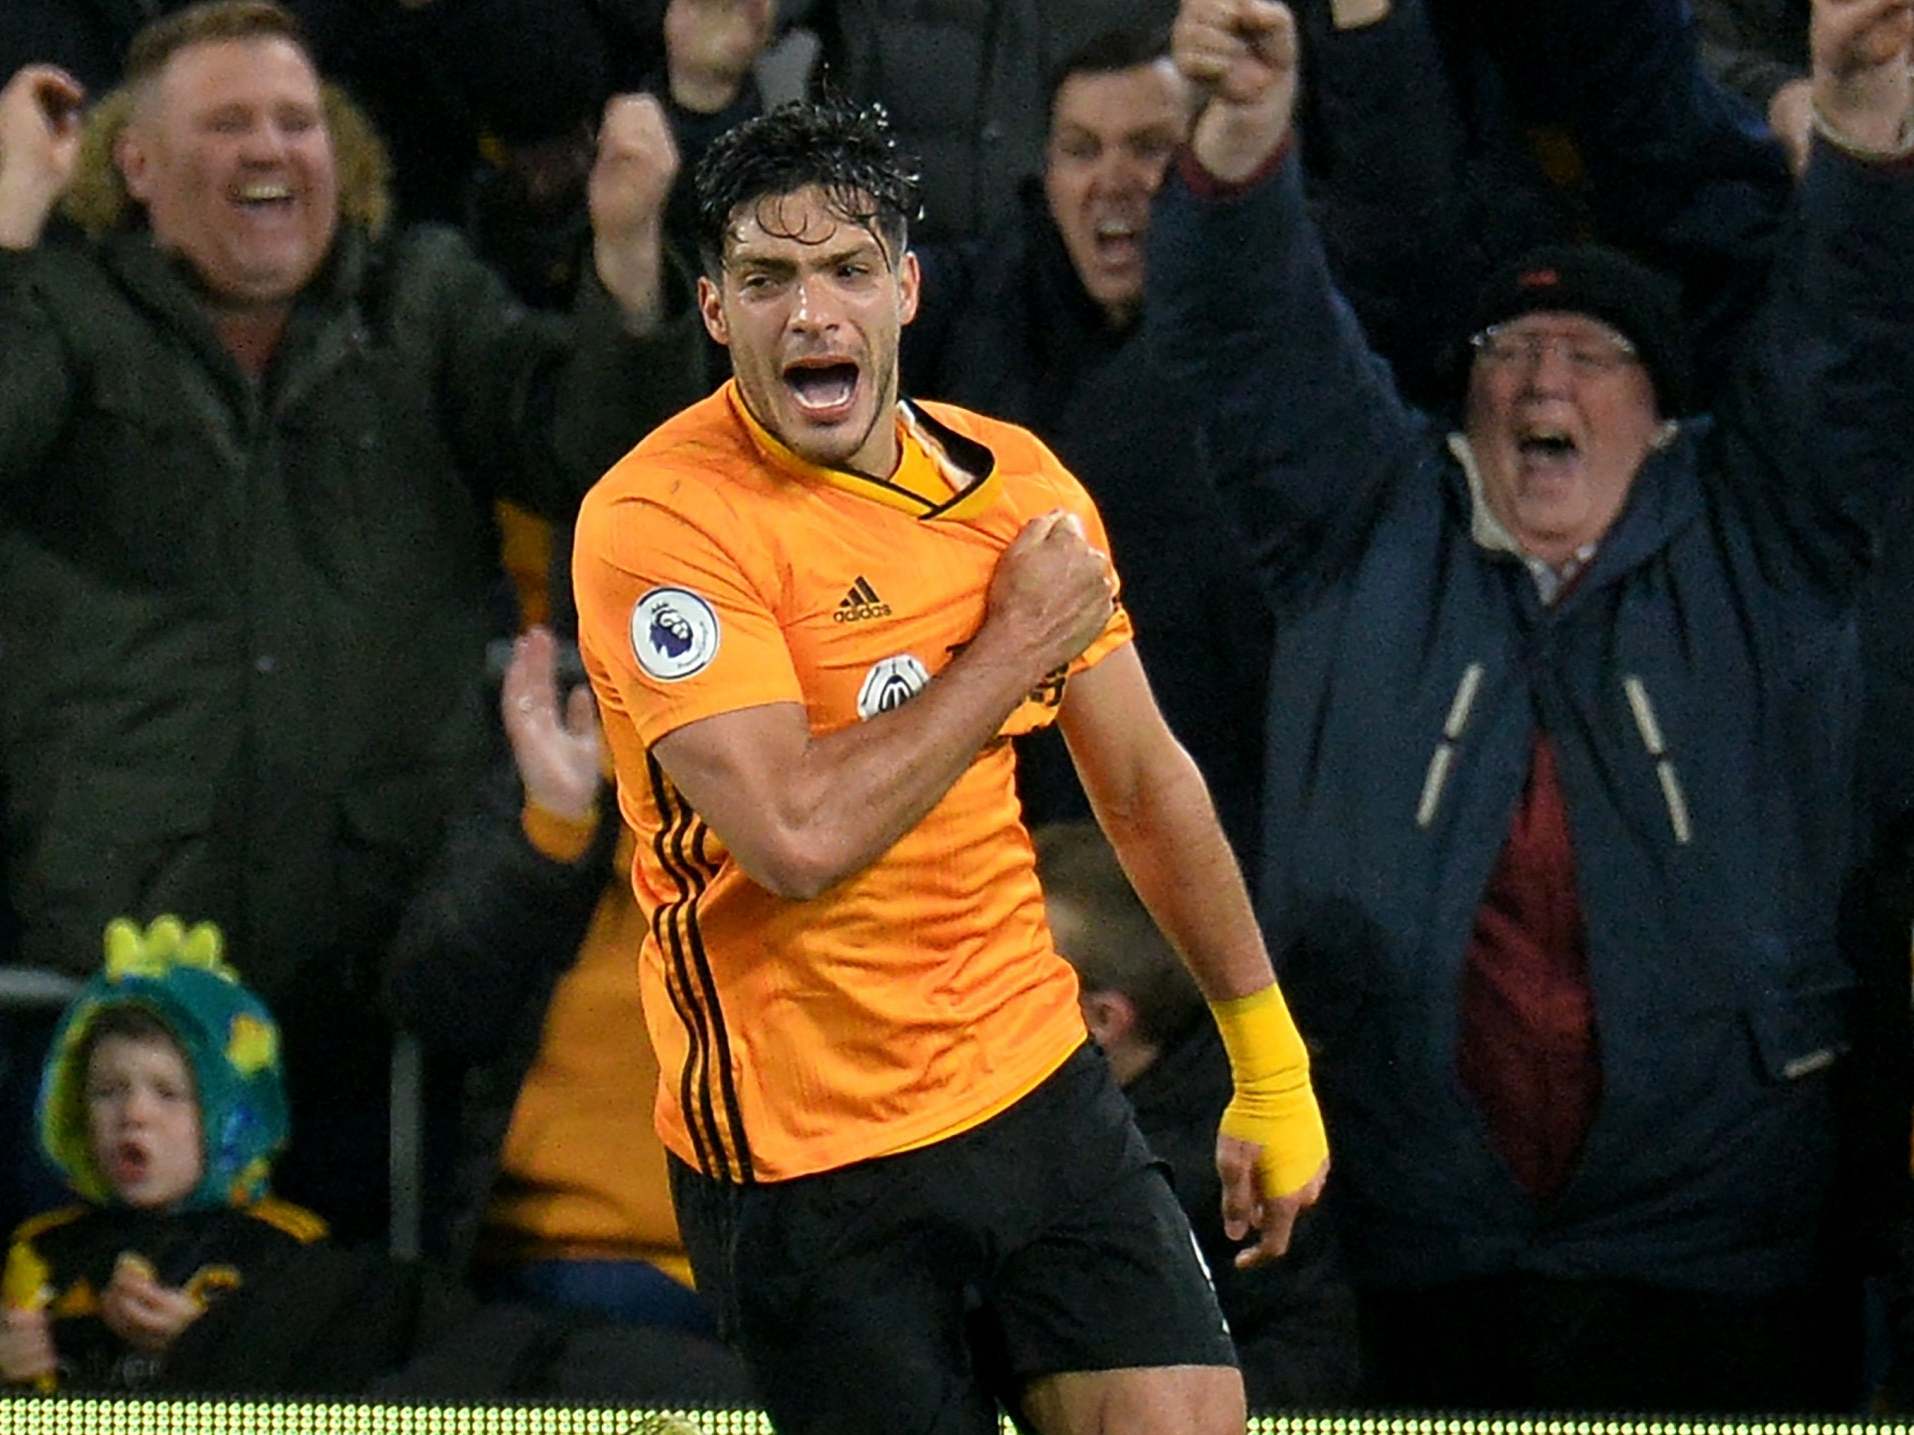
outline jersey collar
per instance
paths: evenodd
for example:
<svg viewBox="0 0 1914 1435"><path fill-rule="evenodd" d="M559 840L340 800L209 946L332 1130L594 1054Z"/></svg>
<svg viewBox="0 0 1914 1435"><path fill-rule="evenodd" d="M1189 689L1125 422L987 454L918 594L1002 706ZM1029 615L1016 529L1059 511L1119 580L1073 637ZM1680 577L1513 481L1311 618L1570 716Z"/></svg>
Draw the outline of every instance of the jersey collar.
<svg viewBox="0 0 1914 1435"><path fill-rule="evenodd" d="M996 458L988 447L950 429L905 399L898 402L896 414L901 457L897 473L886 479L814 464L798 455L754 418L732 379L723 388L730 407L766 459L794 477L844 491L925 520L966 520L985 510L994 499L998 488Z"/></svg>

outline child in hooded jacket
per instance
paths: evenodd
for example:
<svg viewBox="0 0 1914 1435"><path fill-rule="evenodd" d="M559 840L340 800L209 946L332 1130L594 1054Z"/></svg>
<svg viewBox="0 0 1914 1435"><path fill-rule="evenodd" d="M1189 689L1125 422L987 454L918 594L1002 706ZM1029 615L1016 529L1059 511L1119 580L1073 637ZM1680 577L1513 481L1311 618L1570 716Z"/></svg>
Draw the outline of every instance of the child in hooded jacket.
<svg viewBox="0 0 1914 1435"><path fill-rule="evenodd" d="M17 1228L0 1283L0 1380L13 1387L52 1391L127 1391L152 1383L173 1343L221 1294L243 1285L247 1272L289 1248L323 1239L327 1229L319 1216L268 1194L270 1165L287 1140L287 1114L278 1029L269 1012L223 960L218 928L162 916L144 931L122 918L106 928L106 969L81 989L54 1032L36 1107L41 1146L81 1199L30 1219Z"/></svg>

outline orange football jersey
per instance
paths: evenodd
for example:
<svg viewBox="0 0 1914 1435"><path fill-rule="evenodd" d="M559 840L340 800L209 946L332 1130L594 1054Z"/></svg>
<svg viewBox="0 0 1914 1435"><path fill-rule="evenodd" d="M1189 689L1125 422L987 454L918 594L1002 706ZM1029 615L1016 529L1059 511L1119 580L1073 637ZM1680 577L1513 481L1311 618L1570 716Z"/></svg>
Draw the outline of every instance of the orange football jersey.
<svg viewBox="0 0 1914 1435"><path fill-rule="evenodd" d="M1034 1088L1085 1039L1073 970L1054 951L1014 788L1012 735L1053 722L1069 674L1060 672L1034 691L926 817L872 865L812 901L783 900L750 880L649 753L659 738L696 719L767 703L801 703L814 734L825 735L905 703L959 653L983 622L987 584L1000 556L1028 520L1060 507L1079 515L1092 543L1107 552L1107 539L1088 495L1031 433L942 404L900 404L901 469L890 482L809 465L754 422L730 384L657 429L593 488L578 517L574 563L581 645L617 770L621 808L639 838L631 879L648 928L639 963L645 1015L661 1065L657 1120L665 1144L707 1175L734 1181L782 1180L928 1144L980 1123ZM1095 663L1132 636L1122 608L1070 671Z"/></svg>

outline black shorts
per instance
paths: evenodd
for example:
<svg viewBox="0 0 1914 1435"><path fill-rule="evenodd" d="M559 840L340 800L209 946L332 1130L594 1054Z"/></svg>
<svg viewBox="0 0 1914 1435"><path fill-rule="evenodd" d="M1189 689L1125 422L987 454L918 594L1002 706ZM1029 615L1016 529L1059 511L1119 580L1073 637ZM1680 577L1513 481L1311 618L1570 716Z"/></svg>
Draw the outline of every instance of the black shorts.
<svg viewBox="0 0 1914 1435"><path fill-rule="evenodd" d="M700 1289L714 1305L722 1334L743 1354L780 1435L812 1431L997 1432L999 1401L1009 1408L1024 1381L1045 1374L1142 1366L1235 1365L1235 1352L1183 1211L1140 1134L1100 1052L1086 1044L1034 1091L991 1121L936 1145L799 1179L746 1186L706 1178L674 1158L671 1175L679 1219Z"/></svg>

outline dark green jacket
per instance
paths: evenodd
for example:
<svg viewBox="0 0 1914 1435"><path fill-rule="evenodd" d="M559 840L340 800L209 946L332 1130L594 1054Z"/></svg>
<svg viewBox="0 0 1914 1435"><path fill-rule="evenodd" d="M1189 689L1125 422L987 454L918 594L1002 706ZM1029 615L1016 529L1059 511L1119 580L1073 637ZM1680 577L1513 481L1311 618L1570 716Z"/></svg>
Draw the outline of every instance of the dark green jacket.
<svg viewBox="0 0 1914 1435"><path fill-rule="evenodd" d="M562 518L596 477L655 422L698 396L695 319L681 291L663 328L633 340L601 292L582 299L576 322L524 312L451 231L417 228L383 243L347 228L326 268L299 301L268 377L255 385L218 343L185 273L139 232L0 255L0 753L7 891L23 960L91 973L109 917L174 911L225 926L235 962L269 1002L313 959L373 961L418 866L435 848L444 816L487 767L483 647L497 625L499 578L491 500L501 495Z"/></svg>

